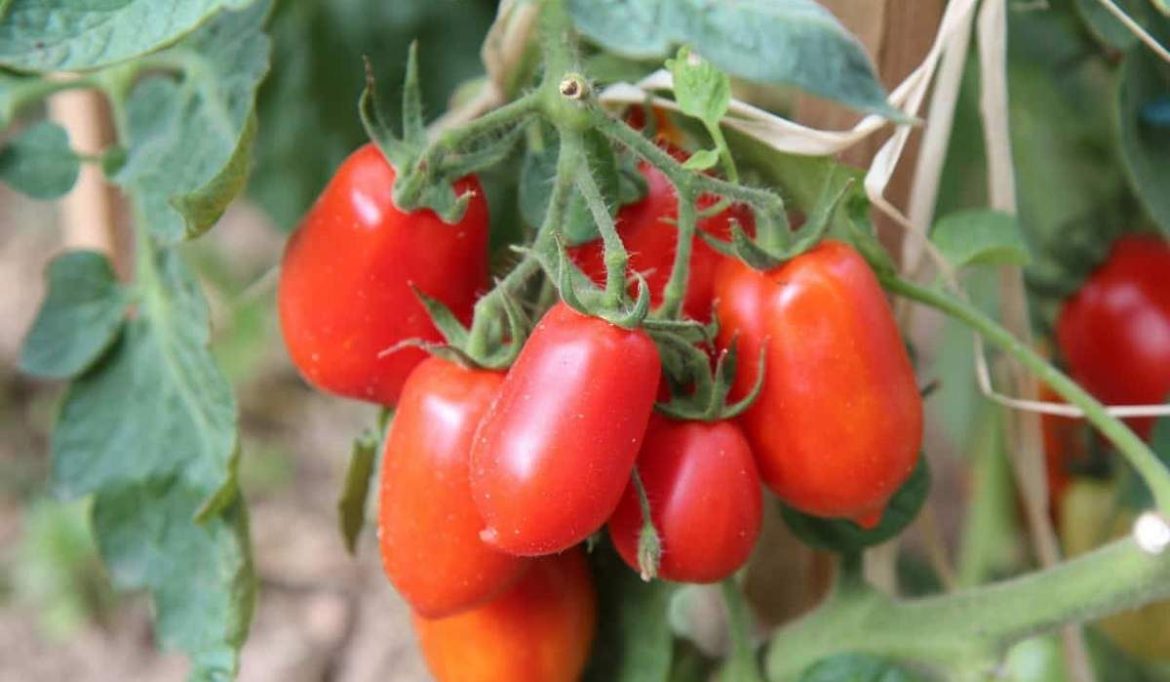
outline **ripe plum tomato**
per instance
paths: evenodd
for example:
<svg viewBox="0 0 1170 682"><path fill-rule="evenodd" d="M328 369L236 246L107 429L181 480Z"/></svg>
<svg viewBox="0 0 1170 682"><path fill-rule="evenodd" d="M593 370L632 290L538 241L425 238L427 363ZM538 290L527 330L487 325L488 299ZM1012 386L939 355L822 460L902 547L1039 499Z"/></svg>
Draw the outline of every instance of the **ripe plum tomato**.
<svg viewBox="0 0 1170 682"><path fill-rule="evenodd" d="M651 419L636 465L650 503L652 519L662 545L659 578L682 582L707 583L726 579L746 562L758 537L762 522L761 484L751 450L739 426L731 421L705 422L675 420L654 415ZM636 488L630 484L608 525L615 546L626 563L638 571L637 545L643 521Z"/></svg>
<svg viewBox="0 0 1170 682"><path fill-rule="evenodd" d="M431 620L415 615L414 625L424 657L437 682L574 682L579 679L586 662L596 627L597 605L592 579L581 551L574 549L565 553L536 560L515 586L494 600L474 610L443 619Z"/></svg>
<svg viewBox="0 0 1170 682"><path fill-rule="evenodd" d="M653 306L660 305L672 270L677 244L677 199L672 185L661 171L642 161L638 167L647 184L647 193L640 201L621 207L616 217L616 226L629 255L629 268L646 278ZM690 318L705 322L710 320L716 267L725 258L696 234L692 248L689 277L682 310ZM752 214L744 207L736 205L698 222L697 229L725 241L730 239L732 219L751 232ZM569 252L574 262L598 285L604 285L606 273L602 240L598 239L570 248ZM704 196L696 203L699 211L716 203L715 197Z"/></svg>
<svg viewBox="0 0 1170 682"><path fill-rule="evenodd" d="M723 261L715 283L720 342L725 348L737 333L741 359L733 395L744 396L756 380L759 365L751 360L764 351L765 375L759 398L740 418L766 484L787 504L810 515L848 518L867 528L877 525L888 500L912 472L918 460L923 428L923 407L911 363L883 291L869 267L856 251L841 242L825 241L809 251L764 273L733 259Z"/></svg>
<svg viewBox="0 0 1170 682"><path fill-rule="evenodd" d="M487 526L483 536L486 542L509 553L528 556L555 553L573 546L601 527L615 508L630 477L653 406L661 373L657 348L645 330L625 330L598 318L583 315L560 302L543 316L508 373L495 402L479 427L471 453L471 483L474 500Z"/></svg>
<svg viewBox="0 0 1170 682"><path fill-rule="evenodd" d="M441 617L476 606L510 586L526 567L528 561L487 547L478 536L484 525L473 503L469 483L469 454L475 431L503 382L503 373L467 369L433 356L418 366L407 380L386 441L381 476L378 528L383 567L391 581L416 612L428 617Z"/></svg>
<svg viewBox="0 0 1170 682"><path fill-rule="evenodd" d="M374 144L366 144L345 160L289 241L283 257L278 289L278 306L283 337L294 364L309 383L334 394L393 406L410 371L427 356L420 348L405 348L382 357L378 354L404 340L418 338L437 341L442 339L410 285L445 303L464 322L469 321L476 295L487 280L488 211L482 191L474 175L456 182L456 191L473 195L461 221L448 226L430 209L405 214L394 206L390 195L396 173Z"/></svg>
<svg viewBox="0 0 1170 682"><path fill-rule="evenodd" d="M1128 235L1117 240L1104 264L1091 274L1080 290L1065 303L1057 319L1057 341L1073 377L1102 402L1115 405L1164 403L1170 393L1170 254L1170 244L1154 235ZM1152 417L1126 419L1141 438L1149 439L1154 423Z"/></svg>

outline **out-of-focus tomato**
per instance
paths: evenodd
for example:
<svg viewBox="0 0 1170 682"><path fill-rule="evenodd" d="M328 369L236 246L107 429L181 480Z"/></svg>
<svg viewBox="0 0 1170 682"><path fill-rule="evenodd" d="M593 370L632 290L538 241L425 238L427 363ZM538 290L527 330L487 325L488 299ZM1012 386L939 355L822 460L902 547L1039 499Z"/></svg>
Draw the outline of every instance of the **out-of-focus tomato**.
<svg viewBox="0 0 1170 682"><path fill-rule="evenodd" d="M923 406L911 363L883 291L863 258L848 245L828 239L804 254L764 273L727 258L715 279L720 342L725 348L738 333L740 358L756 358L764 350L765 372L761 393L741 419L764 480L786 504L811 515L849 518L866 528L878 524L887 501L910 475L918 460L923 428ZM757 363L741 362L733 394L744 396L757 379Z"/></svg>
<svg viewBox="0 0 1170 682"><path fill-rule="evenodd" d="M596 597L590 573L580 550L575 550L537 560L514 587L496 599L474 610L444 619L431 620L415 615L414 626L428 667L438 682L573 682L580 677L587 659L596 626L597 612Z"/></svg>
<svg viewBox="0 0 1170 682"><path fill-rule="evenodd" d="M1117 240L1104 264L1091 274L1081 289L1064 304L1057 321L1057 340L1073 377L1101 401L1111 405L1164 403L1170 391L1170 288L1167 284L1170 271L1170 244L1154 235L1128 235ZM1148 439L1154 422L1153 418L1145 417L1126 420L1141 437Z"/></svg>
<svg viewBox="0 0 1170 682"><path fill-rule="evenodd" d="M393 406L410 371L427 357L419 348L405 348L390 354L380 353L411 337L437 341L442 339L410 285L447 305L464 323L470 319L476 295L487 279L488 212L483 193L474 175L456 182L455 191L472 195L463 218L455 225L447 225L431 210L404 213L394 206L391 193L396 174L377 147L368 143L345 160L288 243L282 262L277 298L283 338L293 362L310 384L335 394Z"/></svg>
<svg viewBox="0 0 1170 682"><path fill-rule="evenodd" d="M681 421L656 416L652 418L636 465L651 505L651 517L663 547L658 576L672 581L706 583L727 578L745 563L752 552L762 524L761 482L747 442L738 425L730 421L709 422ZM631 483L609 523L609 532L619 553L629 566L638 570L638 540L642 524L641 509L636 489Z"/></svg>
<svg viewBox="0 0 1170 682"><path fill-rule="evenodd" d="M601 527L614 510L631 475L659 385L660 367L657 347L645 331L623 329L598 318L583 315L560 302L541 319L509 372L497 399L478 430L472 452L471 491L487 527L482 537L492 546L521 556L556 553L573 546Z"/></svg>
<svg viewBox="0 0 1170 682"><path fill-rule="evenodd" d="M440 617L473 607L498 594L517 579L528 562L486 546L478 536L484 525L473 503L469 481L469 456L475 430L496 396L503 379L503 373L467 369L433 356L418 366L406 382L386 443L382 465L378 527L383 566L391 581L416 612L428 617Z"/></svg>

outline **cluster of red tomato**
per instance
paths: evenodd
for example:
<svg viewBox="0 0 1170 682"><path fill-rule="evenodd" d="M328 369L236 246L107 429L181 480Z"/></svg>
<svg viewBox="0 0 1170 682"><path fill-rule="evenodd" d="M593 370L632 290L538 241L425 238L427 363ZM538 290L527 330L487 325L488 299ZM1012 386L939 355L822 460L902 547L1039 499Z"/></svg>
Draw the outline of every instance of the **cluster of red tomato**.
<svg viewBox="0 0 1170 682"><path fill-rule="evenodd" d="M883 292L864 260L844 243L829 241L767 272L756 271L696 240L684 306L686 315L704 321L714 308L723 347L737 340L742 358L763 357L763 364L741 362L732 392L747 396L763 366L762 387L753 405L737 420L681 421L653 414L662 374L658 349L646 330L617 327L558 303L544 314L507 373L470 368L410 348L384 353L406 338L440 339L411 285L441 301L465 323L486 280L487 207L474 177L464 178L455 189L474 194L461 222L446 226L430 211L402 214L390 200L395 173L376 148L367 145L346 160L288 245L280 280L279 307L284 336L293 361L311 383L333 393L397 407L385 444L378 525L385 571L416 613L416 628L431 669L440 680L575 680L584 664L597 614L593 587L578 544L605 526L624 561L637 568L638 536L643 524L639 495L630 481L636 466L662 546L659 576L674 581L714 582L744 565L758 536L762 517L761 478L786 504L813 515L851 519L868 528L879 522L885 504L916 466L922 431L922 405L912 368ZM617 223L633 269L644 274L657 303L675 258L677 208L673 190L661 172L643 164L648 196L619 210ZM572 258L596 281L605 275L599 242L574 247ZM726 239L732 218L747 219L734 208L700 222L699 229Z"/></svg>

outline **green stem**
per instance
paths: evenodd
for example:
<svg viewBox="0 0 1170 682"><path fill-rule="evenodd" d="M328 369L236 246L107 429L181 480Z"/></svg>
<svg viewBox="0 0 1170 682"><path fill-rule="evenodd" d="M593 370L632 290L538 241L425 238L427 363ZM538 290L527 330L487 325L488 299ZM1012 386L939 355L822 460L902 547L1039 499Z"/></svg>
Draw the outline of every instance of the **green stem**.
<svg viewBox="0 0 1170 682"><path fill-rule="evenodd" d="M733 183L738 183L739 179L738 170L720 126L716 123L706 125L708 131L716 145L726 175L729 181Z"/></svg>
<svg viewBox="0 0 1170 682"><path fill-rule="evenodd" d="M669 279L664 289L662 302L657 316L666 319L674 319L679 317L690 276L690 265L697 220L694 195L689 191L689 184L676 188L678 209L677 214L677 236L676 251Z"/></svg>
<svg viewBox="0 0 1170 682"><path fill-rule="evenodd" d="M751 640L751 616L745 599L734 578L728 578L721 582L722 593L728 615L728 624L731 643L731 650L723 678L729 682L761 682L761 676Z"/></svg>
<svg viewBox="0 0 1170 682"><path fill-rule="evenodd" d="M626 297L626 275L629 258L618 232L613 218L610 214L599 188L587 164L574 171L576 186L590 211L602 237L604 247L603 256L607 274L606 278L604 303L606 307L614 308L622 304ZM579 134L570 130L561 130L563 146L571 144L583 156L583 143Z"/></svg>
<svg viewBox="0 0 1170 682"><path fill-rule="evenodd" d="M836 653L861 652L924 663L948 669L980 664L988 672L1010 644L1069 622L1090 621L1170 595L1170 553L1150 557L1127 538L1052 568L996 584L923 599L897 601L870 588L848 591L835 596L818 610L776 633L770 645L766 663L768 678L774 682L794 679L811 663Z"/></svg>
<svg viewBox="0 0 1170 682"><path fill-rule="evenodd" d="M1170 472L1144 442L1123 423L1108 413L1105 407L1077 384L1004 328L969 303L939 291L918 285L893 275L880 275L884 287L895 293L935 308L965 323L993 344L1012 356L1071 404L1080 408L1089 422L1116 446L1152 490L1156 505L1163 514L1170 516Z"/></svg>

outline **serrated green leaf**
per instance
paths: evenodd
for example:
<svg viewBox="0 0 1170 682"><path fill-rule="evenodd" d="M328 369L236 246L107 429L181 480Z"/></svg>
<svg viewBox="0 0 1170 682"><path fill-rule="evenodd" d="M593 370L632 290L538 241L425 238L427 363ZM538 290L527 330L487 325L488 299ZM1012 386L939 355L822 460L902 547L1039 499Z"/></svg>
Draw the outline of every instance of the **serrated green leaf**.
<svg viewBox="0 0 1170 682"><path fill-rule="evenodd" d="M679 48L676 58L667 60L666 64L672 73L673 77L675 99L683 113L698 119L710 125L717 125L727 111L731 100L730 78L709 62L692 53L688 47Z"/></svg>
<svg viewBox="0 0 1170 682"><path fill-rule="evenodd" d="M1162 61L1143 45L1135 45L1127 55L1121 71L1119 97L1122 156L1131 178L1131 184L1152 218L1164 234L1170 235L1170 194L1167 190L1170 173L1170 127L1146 121L1142 114L1144 107L1170 92L1170 65Z"/></svg>
<svg viewBox="0 0 1170 682"><path fill-rule="evenodd" d="M615 53L637 58L666 57L677 45L688 44L726 73L752 81L791 86L864 110L891 116L899 116L886 102L885 92L861 43L826 9L813 0L747 0L713 3L708 0L570 0L569 8L577 28L589 38Z"/></svg>
<svg viewBox="0 0 1170 682"><path fill-rule="evenodd" d="M164 250L157 258L159 285L143 292L136 317L127 322L120 337L106 355L69 387L52 438L53 478L55 487L70 498L108 488L181 473L187 486L214 501L233 488L232 467L237 447L235 399L207 347L210 335L208 311L195 280L177 254Z"/></svg>
<svg viewBox="0 0 1170 682"><path fill-rule="evenodd" d="M671 669L672 637L666 615L671 595L676 586L660 581L644 582L619 557L608 542L603 542L589 556L598 590L599 602L599 622L606 624L599 629L590 660L583 677L584 682L665 682Z"/></svg>
<svg viewBox="0 0 1170 682"><path fill-rule="evenodd" d="M70 251L60 255L51 262L47 270L48 293L22 346L20 366L23 371L39 376L51 378L67 378L82 372L100 358L117 337L124 320L127 298L110 263L102 253L91 251Z"/></svg>
<svg viewBox="0 0 1170 682"><path fill-rule="evenodd" d="M916 682L919 678L898 667L890 661L866 654L847 653L829 657L815 663L805 670L799 678L799 682Z"/></svg>
<svg viewBox="0 0 1170 682"><path fill-rule="evenodd" d="M255 129L253 114L257 88L267 71L269 41L261 29L269 3L262 1L239 13L227 12L153 59L179 66L184 78L178 79L170 74L156 74L137 84L126 101L126 159L114 179L131 193L143 214L148 216L154 234L164 244L195 236L211 226L246 182L249 146Z"/></svg>
<svg viewBox="0 0 1170 682"><path fill-rule="evenodd" d="M367 431L353 441L350 458L347 468L342 493L338 501L338 507L340 527L348 552L353 555L356 550L357 539L365 523L365 514L369 492L380 442L379 435L372 431Z"/></svg>
<svg viewBox="0 0 1170 682"><path fill-rule="evenodd" d="M157 636L164 648L182 650L192 657L191 680L231 680L238 669L239 649L247 635L256 597L246 510L238 494L224 510L199 524L192 519L202 502L203 492L189 488L174 479L122 487L97 494L93 510L93 525L99 549L115 585L123 589L148 589L153 599Z"/></svg>
<svg viewBox="0 0 1170 682"><path fill-rule="evenodd" d="M700 149L695 152L683 163L683 167L692 170L703 171L715 167L719 161L719 155L718 151L710 149Z"/></svg>
<svg viewBox="0 0 1170 682"><path fill-rule="evenodd" d="M1015 217L1005 213L988 210L969 210L950 214L940 219L931 232L931 241L955 268L962 268L973 265L1026 265L1029 261L1029 252Z"/></svg>
<svg viewBox="0 0 1170 682"><path fill-rule="evenodd" d="M50 121L41 121L31 126L9 141L0 150L0 179L12 187L36 199L47 200L62 196L72 188L80 172L80 161L70 146L67 132L59 125Z"/></svg>
<svg viewBox="0 0 1170 682"><path fill-rule="evenodd" d="M0 65L20 70L44 72L93 69L142 55L174 42L225 8L242 8L254 0L70 0L11 0L0 24Z"/></svg>
<svg viewBox="0 0 1170 682"><path fill-rule="evenodd" d="M879 524L875 527L867 530L848 520L817 517L805 514L782 504L781 511L785 522L802 541L814 547L842 553L851 553L886 541L896 536L916 518L929 491L930 483L929 468L925 457L920 456L918 463L911 475L889 501Z"/></svg>

